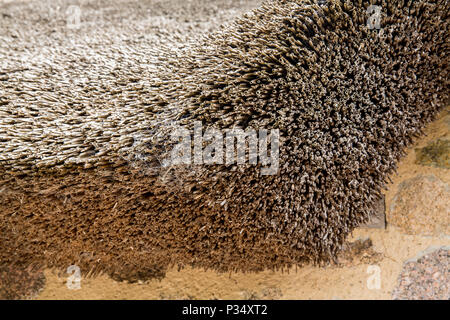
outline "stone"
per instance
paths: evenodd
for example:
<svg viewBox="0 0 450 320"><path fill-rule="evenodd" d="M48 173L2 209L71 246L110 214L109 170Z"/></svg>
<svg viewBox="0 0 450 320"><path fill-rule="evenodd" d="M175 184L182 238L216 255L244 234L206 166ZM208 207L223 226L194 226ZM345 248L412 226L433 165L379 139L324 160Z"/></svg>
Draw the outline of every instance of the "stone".
<svg viewBox="0 0 450 320"><path fill-rule="evenodd" d="M398 186L398 191L393 200L388 213L388 222L400 228L404 232L408 234L433 235L450 235L450 186L433 175L420 175L403 182Z"/></svg>
<svg viewBox="0 0 450 320"><path fill-rule="evenodd" d="M419 148L415 149L416 155L416 163L422 165L450 169L450 140L445 138L442 139L438 139L430 143L424 148Z"/></svg>

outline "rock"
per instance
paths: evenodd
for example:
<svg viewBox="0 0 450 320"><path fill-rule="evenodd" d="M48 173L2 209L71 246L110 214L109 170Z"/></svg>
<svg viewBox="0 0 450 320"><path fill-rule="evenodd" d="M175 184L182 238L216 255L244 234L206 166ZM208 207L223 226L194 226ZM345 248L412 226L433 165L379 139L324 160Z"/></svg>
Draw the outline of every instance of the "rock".
<svg viewBox="0 0 450 320"><path fill-rule="evenodd" d="M416 260L409 260L404 263L403 270L399 277L397 286L393 292L393 299L398 300L446 300L450 299L450 288L449 283L450 271L448 267L450 260L450 252L445 248L441 248L429 254L424 255Z"/></svg>
<svg viewBox="0 0 450 320"><path fill-rule="evenodd" d="M438 139L432 142L425 147L421 148L415 149L416 153L416 163L418 164L443 168L450 169L450 140L445 138L441 139Z"/></svg>
<svg viewBox="0 0 450 320"><path fill-rule="evenodd" d="M391 204L388 216L388 222L398 227L404 232L410 234L433 235L450 234L450 208L449 204L450 194L450 190L449 185L432 175L426 176L421 175L405 181L400 184L397 192Z"/></svg>

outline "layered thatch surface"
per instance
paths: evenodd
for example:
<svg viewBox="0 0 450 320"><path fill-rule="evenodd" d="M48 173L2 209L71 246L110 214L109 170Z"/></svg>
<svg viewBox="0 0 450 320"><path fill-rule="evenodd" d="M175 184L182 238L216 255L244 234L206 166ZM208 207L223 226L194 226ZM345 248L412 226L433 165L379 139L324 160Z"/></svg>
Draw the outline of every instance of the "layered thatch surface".
<svg viewBox="0 0 450 320"><path fill-rule="evenodd" d="M80 29L64 32L64 21L50 19L38 30L39 11L28 12L14 6L1 9L25 17L16 30L6 23L0 26L5 32L0 51L13 61L2 73L0 107L0 261L26 264L31 262L60 267L77 264L82 268L106 271L117 278L133 280L163 275L169 265L190 265L225 271L233 270L254 271L329 260L335 257L347 235L370 215L381 189L407 146L449 99L449 5L447 1L377 1L383 11L381 30L371 30L366 26L368 1L342 1L273 0L203 38L194 36L212 25L201 21L212 8L227 9L224 5L210 5L206 1L188 2L199 15L185 21L176 13L165 13L163 2L155 1L134 3L142 7L123 21L92 27L87 19ZM170 147L169 134L178 124L191 128L195 121L203 121L203 127L280 129L280 169L276 175L262 176L257 165L225 165L161 167L161 158ZM47 60L32 61L27 36L45 41L39 52ZM162 11L156 27L143 18L147 7ZM117 2L118 16L133 2ZM219 15L218 21L226 21L228 17Z"/></svg>

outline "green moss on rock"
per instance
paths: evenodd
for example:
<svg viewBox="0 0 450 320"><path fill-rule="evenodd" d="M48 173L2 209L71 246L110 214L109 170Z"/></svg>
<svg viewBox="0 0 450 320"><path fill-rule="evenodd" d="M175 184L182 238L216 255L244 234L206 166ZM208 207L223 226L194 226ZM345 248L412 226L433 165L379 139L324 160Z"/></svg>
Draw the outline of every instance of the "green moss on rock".
<svg viewBox="0 0 450 320"><path fill-rule="evenodd" d="M429 144L425 147L416 149L416 163L422 165L450 169L450 140L446 139L437 139Z"/></svg>

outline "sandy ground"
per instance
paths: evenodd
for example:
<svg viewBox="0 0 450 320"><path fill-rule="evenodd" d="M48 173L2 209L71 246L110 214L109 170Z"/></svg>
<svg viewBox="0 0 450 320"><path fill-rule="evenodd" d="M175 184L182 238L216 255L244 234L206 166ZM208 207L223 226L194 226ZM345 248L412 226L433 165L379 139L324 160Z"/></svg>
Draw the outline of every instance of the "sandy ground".
<svg viewBox="0 0 450 320"><path fill-rule="evenodd" d="M388 223L392 217L390 209L400 183L408 179L422 174L427 175L433 174L447 184L450 182L450 170L415 164L415 149L423 147L432 141L449 134L450 117L448 109L440 114L439 119L428 126L423 137L408 149L408 154L399 164L398 173L391 177L393 181L386 191L387 229L356 229L349 241L371 238L373 245L371 253L363 252L352 261L347 261L340 266L318 267L306 267L285 273L268 271L254 274L233 273L229 274L219 274L215 272L187 268L181 271L170 270L165 279L132 284L115 281L104 275L94 278L81 278L80 289L74 290L67 287L67 276L50 270L45 271L47 283L37 299L391 299L394 289L398 284L403 265L406 261L420 257L421 253L450 245L450 236L443 234L431 236L405 234L400 227ZM450 198L442 198L449 209ZM443 213L448 217L448 211Z"/></svg>

